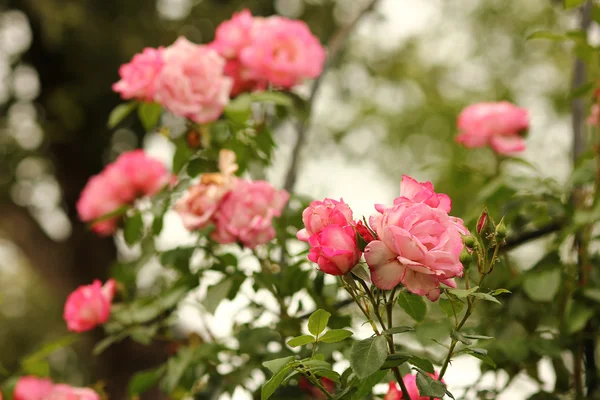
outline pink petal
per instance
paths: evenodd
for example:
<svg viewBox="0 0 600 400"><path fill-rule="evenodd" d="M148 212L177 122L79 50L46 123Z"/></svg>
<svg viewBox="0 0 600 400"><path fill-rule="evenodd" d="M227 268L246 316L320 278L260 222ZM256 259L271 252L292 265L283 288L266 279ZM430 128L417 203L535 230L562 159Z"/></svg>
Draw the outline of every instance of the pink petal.
<svg viewBox="0 0 600 400"><path fill-rule="evenodd" d="M509 154L524 151L526 147L525 141L522 137L514 135L510 136L501 136L497 135L490 138L490 144L494 151L500 154Z"/></svg>

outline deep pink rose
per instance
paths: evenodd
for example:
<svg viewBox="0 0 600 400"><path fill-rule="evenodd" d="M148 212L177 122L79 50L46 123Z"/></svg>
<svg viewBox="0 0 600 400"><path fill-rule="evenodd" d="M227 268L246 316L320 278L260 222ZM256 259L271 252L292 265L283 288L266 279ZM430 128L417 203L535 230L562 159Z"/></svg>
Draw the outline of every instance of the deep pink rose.
<svg viewBox="0 0 600 400"><path fill-rule="evenodd" d="M199 183L190 187L181 199L175 204L174 208L181 218L186 229L191 230L202 229L213 222L213 217L217 211L222 199L234 186L236 179L234 174L238 167L235 161L235 153L230 150L224 149L220 151L220 159L219 161L220 173L208 173L202 175Z"/></svg>
<svg viewBox="0 0 600 400"><path fill-rule="evenodd" d="M232 84L232 79L224 75L225 60L214 50L207 46L193 44L183 37L181 37L164 51L164 57L165 63L157 79L155 100L174 114L188 118L196 122L203 123L213 122L218 119L228 102Z"/></svg>
<svg viewBox="0 0 600 400"><path fill-rule="evenodd" d="M323 230L326 226L334 224L341 226L352 224L352 211L348 205L341 199L338 201L328 198L321 201L314 201L302 212L302 218L305 228L298 231L296 236L300 240L307 242L311 236Z"/></svg>
<svg viewBox="0 0 600 400"><path fill-rule="evenodd" d="M110 279L102 286L100 281L96 280L90 285L81 286L69 295L66 302L63 316L70 331L78 332L82 332L90 330L96 326L102 324L108 320L115 289L115 281Z"/></svg>
<svg viewBox="0 0 600 400"><path fill-rule="evenodd" d="M459 260L459 256L463 248L462 235L469 234L461 219L450 217L442 208L433 208L426 204L403 201L389 208L380 209L378 214L371 216L370 224L380 239L372 241L365 247L365 258L370 268L373 284L381 289L389 290L401 283L411 292L420 295L427 295L430 300L435 301L439 296L439 283L455 286L452 278L463 275L463 267Z"/></svg>
<svg viewBox="0 0 600 400"><path fill-rule="evenodd" d="M143 101L153 101L155 92L155 81L163 66L163 47L157 49L151 48L145 48L142 53L136 54L130 62L121 66L119 72L121 80L114 84L112 88L116 92L120 93L123 99L130 99L134 98Z"/></svg>
<svg viewBox="0 0 600 400"><path fill-rule="evenodd" d="M233 60L228 60L225 66L224 73L233 80L233 85L231 91L231 96L235 96L244 92L249 92L264 91L267 87L267 81L263 79L264 80L255 79L251 71L247 68L237 59L231 59Z"/></svg>
<svg viewBox="0 0 600 400"><path fill-rule="evenodd" d="M18 379L13 394L13 400L42 400L53 390L53 384L51 380L47 378L41 378L34 376L23 376Z"/></svg>
<svg viewBox="0 0 600 400"><path fill-rule="evenodd" d="M58 384L53 386L53 390L42 400L100 400L98 393L91 389L87 388L74 387L64 384Z"/></svg>
<svg viewBox="0 0 600 400"><path fill-rule="evenodd" d="M251 44L242 49L239 57L243 65L247 67L258 80L265 79L274 85L285 88L290 88L308 78L315 78L322 72L326 57L325 50L319 41L310 31L308 27L304 22L276 16L255 22Z"/></svg>
<svg viewBox="0 0 600 400"><path fill-rule="evenodd" d="M275 237L275 231L272 225L273 218L280 216L283 209L289 198L289 194L284 190L276 190L270 183L263 181L249 181L238 179L235 183L233 189L224 196L215 216L216 229L212 234L213 239L222 244L238 242L249 248L253 248L258 245L267 243Z"/></svg>
<svg viewBox="0 0 600 400"><path fill-rule="evenodd" d="M468 148L484 147L489 144L494 151L500 154L510 154L525 150L525 142L522 136L529 126L529 119L527 110L518 107L508 102L479 103L468 106L459 115L457 124L460 132L455 140Z"/></svg>
<svg viewBox="0 0 600 400"><path fill-rule="evenodd" d="M310 236L309 243L311 247L308 255L308 259L318 264L320 270L327 274L336 275L342 275L346 273L356 266L361 256L361 252L357 245L355 229L350 225L343 226L337 225L328 225L316 234Z"/></svg>
<svg viewBox="0 0 600 400"><path fill-rule="evenodd" d="M421 396L416 383L416 375L408 374L403 377L403 379L409 394L411 400L430 400L430 396ZM389 384L389 391L383 400L401 400L404 398L402 393L395 381L391 381ZM432 378L437 380L439 376L437 372L434 374L429 374ZM439 400L437 397L433 400Z"/></svg>
<svg viewBox="0 0 600 400"><path fill-rule="evenodd" d="M424 203L433 208L439 208L448 213L450 212L452 204L451 200L447 194L438 194L434 191L434 187L432 183L428 181L424 182L419 182L412 178L403 174L400 186L400 197L394 200L394 205L407 200L417 203Z"/></svg>
<svg viewBox="0 0 600 400"><path fill-rule="evenodd" d="M354 226L356 230L356 231L362 238L366 243L370 243L372 241L376 239L369 229L367 227L361 220L358 220L354 222Z"/></svg>
<svg viewBox="0 0 600 400"><path fill-rule="evenodd" d="M163 164L156 160L147 156L143 150L136 150L123 153L115 161L107 166L101 173L90 178L82 192L76 206L80 219L85 222L90 222L114 211L120 207L130 204L140 197L154 195L171 181L172 177ZM109 235L114 233L120 217L116 217L95 223L92 227L93 231L101 235Z"/></svg>
<svg viewBox="0 0 600 400"><path fill-rule="evenodd" d="M254 23L254 19L249 9L245 9L240 12L234 13L231 19L223 22L217 27L215 34L215 38L211 45L217 52L227 59L237 58L240 51L251 43Z"/></svg>

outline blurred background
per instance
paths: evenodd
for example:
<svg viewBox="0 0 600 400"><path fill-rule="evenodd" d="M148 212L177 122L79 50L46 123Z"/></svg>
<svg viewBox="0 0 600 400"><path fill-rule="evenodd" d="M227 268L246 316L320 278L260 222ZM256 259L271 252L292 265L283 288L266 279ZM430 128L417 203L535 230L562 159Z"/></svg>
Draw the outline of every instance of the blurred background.
<svg viewBox="0 0 600 400"><path fill-rule="evenodd" d="M145 146L151 154L170 164L171 147L159 134L142 135L140 126L111 131L105 127L109 112L121 101L110 87L118 78L118 67L145 46L169 45L181 34L198 43L210 41L217 25L244 7L259 15L279 14L304 20L324 44L367 3L359 0L0 0L0 372L16 370L20 358L47 340L65 334L62 312L65 297L79 285L106 278L119 249L115 241L94 236L76 217L75 204L86 181L122 151ZM374 12L364 17L351 35L342 55L328 72L319 93L300 169L297 191L317 198L342 196L359 215L372 213L372 203L389 203L398 193L402 173L435 182L437 191L448 193L454 201L453 213L471 221L481 208L473 209L474 193L483 187L496 162L487 149L468 151L454 144L456 116L464 106L474 102L508 100L529 109L533 121L524 158L539 169L542 176L564 184L571 170L569 107L571 55L563 43L525 40L529 33L540 30L566 30L576 25L576 15L564 12L558 3L550 0L380 0ZM159 350L125 342L94 359L88 349L101 334L89 334L73 348L53 354L52 366L72 383L83 385L103 378L122 388L132 372L155 365L166 357ZM295 137L292 124L283 124L274 135L279 147L269 178L281 187ZM521 267L526 269L541 254L535 244L517 249ZM526 399L537 384L524 379L504 399ZM168 240L176 243L183 229L173 221ZM598 26L592 25L589 41L599 41ZM467 373L450 371L447 382ZM479 374L476 363L464 367L473 369L473 381Z"/></svg>

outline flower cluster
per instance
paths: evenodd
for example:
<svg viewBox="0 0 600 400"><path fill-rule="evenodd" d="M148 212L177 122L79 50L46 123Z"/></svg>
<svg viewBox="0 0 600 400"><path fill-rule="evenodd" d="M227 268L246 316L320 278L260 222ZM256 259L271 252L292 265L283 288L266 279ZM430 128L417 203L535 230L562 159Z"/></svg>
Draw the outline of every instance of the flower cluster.
<svg viewBox="0 0 600 400"><path fill-rule="evenodd" d="M13 400L100 400L100 396L93 390L88 388L73 387L65 384L54 384L50 379L44 378L40 378L33 376L23 376L17 381L13 395Z"/></svg>
<svg viewBox="0 0 600 400"><path fill-rule="evenodd" d="M85 222L91 222L112 212L125 205L131 204L137 199L144 196L151 196L155 194L171 181L172 177L163 164L156 160L149 157L141 150L134 150L120 155L115 162L111 163L100 173L90 179L83 190L77 203L77 209L80 219ZM92 231L102 235L109 235L115 232L119 218L113 217L92 224Z"/></svg>
<svg viewBox="0 0 600 400"><path fill-rule="evenodd" d="M489 145L497 154L511 154L525 150L525 143L523 136L529 127L529 118L527 110L505 101L493 103L479 103L468 106L459 115L457 123L460 134L455 138L457 142L468 148L482 147Z"/></svg>
<svg viewBox="0 0 600 400"><path fill-rule="evenodd" d="M193 44L182 36L166 48L147 48L134 56L130 62L121 66L119 73L121 79L113 85L113 90L121 94L122 98L158 103L173 113L199 123L207 123L217 120L231 97L245 91L264 90L269 85L282 88L290 88L300 83L305 79L317 77L322 71L326 55L323 47L304 22L276 16L265 18L254 18L247 9L221 24L216 31L215 40L207 45Z"/></svg>
<svg viewBox="0 0 600 400"><path fill-rule="evenodd" d="M96 326L105 323L108 319L110 315L111 305L115 290L115 280L109 279L103 286L100 281L96 280L90 285L81 286L69 295L66 302L63 316L67 324L69 330L75 332L82 332L90 330Z"/></svg>
<svg viewBox="0 0 600 400"><path fill-rule="evenodd" d="M198 183L189 188L182 198L178 201L174 207L182 219L184 226L191 231L205 228L210 225L214 225L215 229L211 235L213 239L222 244L239 242L250 249L258 245L267 243L275 237L275 231L272 225L273 218L280 216L283 209L289 198L289 194L283 190L278 190L266 181L250 181L241 179L234 176L237 166L235 162L235 153L229 150L221 150L219 164L220 172L203 174Z"/></svg>
<svg viewBox="0 0 600 400"><path fill-rule="evenodd" d="M346 203L329 199L313 202L303 213L304 228L297 233L297 238L309 242L311 247L308 258L317 263L323 272L334 275L345 274L357 264L361 255L357 242L357 232L367 243L363 253L370 270L373 284L381 289L389 290L401 283L411 292L420 295L425 295L434 302L440 295L440 284L456 287L453 277L461 277L464 269L459 259L463 247L462 236L469 233L462 220L448 215L451 209L451 201L447 195L436 193L431 182L421 183L406 175L402 178L400 196L394 200L393 206L376 205L377 214L370 217L368 226L352 220L352 212Z"/></svg>
<svg viewBox="0 0 600 400"><path fill-rule="evenodd" d="M430 400L430 396L421 396L417 386L416 381L417 377L412 374L408 374L402 377L408 391L408 395L410 396L411 400ZM398 387L396 382L392 381L389 384L389 390L383 400L401 400L404 398L402 392ZM437 380L439 375L436 373L434 374L429 374L432 378ZM435 400L440 400L436 398Z"/></svg>

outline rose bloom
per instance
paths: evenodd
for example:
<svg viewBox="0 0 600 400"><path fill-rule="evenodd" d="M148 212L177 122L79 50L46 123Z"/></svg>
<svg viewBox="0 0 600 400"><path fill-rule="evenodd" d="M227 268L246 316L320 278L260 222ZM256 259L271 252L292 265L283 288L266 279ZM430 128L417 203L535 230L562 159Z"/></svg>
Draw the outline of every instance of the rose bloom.
<svg viewBox="0 0 600 400"><path fill-rule="evenodd" d="M233 85L231 91L231 95L232 97L244 92L250 92L263 91L267 88L268 82L263 79L256 79L250 70L243 65L238 59L227 60L224 70L224 73L233 80Z"/></svg>
<svg viewBox="0 0 600 400"><path fill-rule="evenodd" d="M306 78L315 78L322 72L326 58L325 50L319 41L310 31L308 27L304 22L275 16L255 22L254 34L250 45L245 47L241 50L240 57L241 63L250 70L256 79L265 79L274 85L284 88L290 88L300 83Z"/></svg>
<svg viewBox="0 0 600 400"><path fill-rule="evenodd" d="M267 243L275 237L275 231L272 225L273 218L280 216L283 209L289 198L289 194L284 190L277 190L270 183L263 181L248 181L239 179L235 181L234 187L223 198L215 217L216 229L212 234L213 239L222 244L240 242L248 248L253 248L258 245Z"/></svg>
<svg viewBox="0 0 600 400"><path fill-rule="evenodd" d="M409 394L411 400L430 400L430 397L426 396L421 396L416 383L416 375L408 374L403 377L403 379ZM389 384L389 390L383 400L403 400L403 395L400 389L395 381L391 381ZM434 379L438 379L437 371L435 374L428 374ZM437 397L433 400L439 400Z"/></svg>
<svg viewBox="0 0 600 400"><path fill-rule="evenodd" d="M212 122L218 119L228 102L232 84L232 79L224 75L225 60L214 50L207 46L193 44L183 37L181 37L164 51L165 64L157 79L155 97L158 102L174 114L188 118L195 122L202 123Z"/></svg>
<svg viewBox="0 0 600 400"><path fill-rule="evenodd" d="M181 218L186 229L191 230L202 229L209 225L221 202L221 200L233 187L236 179L233 174L237 171L238 167L235 161L235 153L230 150L224 149L220 151L219 164L220 173L208 173L202 175L199 183L190 187L179 201L175 204L174 208Z"/></svg>
<svg viewBox="0 0 600 400"><path fill-rule="evenodd" d="M394 200L394 204L397 204L407 200L416 203L423 203L433 208L438 208L448 213L451 211L452 202L448 195L444 194L439 194L434 191L434 187L432 183L428 181L424 182L419 182L407 175L403 175L400 186L400 197Z"/></svg>
<svg viewBox="0 0 600 400"><path fill-rule="evenodd" d="M352 223L352 211L348 205L341 199L338 201L328 198L321 201L312 201L308 207L302 212L302 218L305 228L298 231L296 236L300 240L307 242L311 236L318 233L328 226L333 224L341 226L344 226Z"/></svg>
<svg viewBox="0 0 600 400"><path fill-rule="evenodd" d="M309 243L311 247L308 255L308 259L318 264L320 270L327 274L336 275L342 275L348 272L356 266L362 254L357 244L356 232L353 226L349 225L344 226L334 225L329 225L309 238Z"/></svg>
<svg viewBox="0 0 600 400"><path fill-rule="evenodd" d="M469 234L461 220L450 216L440 208L433 208L424 203L416 203L409 201L401 201L390 208L378 207L379 214L371 216L370 225L378 235L378 239L371 242L365 247L365 258L370 268L373 284L382 290L389 290L401 283L411 292L420 295L426 295L432 302L438 299L440 292L439 287L440 283L455 287L456 285L452 279L463 274L463 267L459 260L459 256L463 248L462 235Z"/></svg>
<svg viewBox="0 0 600 400"><path fill-rule="evenodd" d="M507 101L493 103L479 103L468 106L459 115L457 123L460 134L455 138L457 142L468 148L475 148L490 145L494 151L500 154L508 154L525 151L525 142L522 136L529 126L529 119L527 110L518 107Z"/></svg>
<svg viewBox="0 0 600 400"><path fill-rule="evenodd" d="M34 376L23 376L18 379L13 394L13 400L43 400L52 390L54 385L50 379L46 378L41 378Z"/></svg>
<svg viewBox="0 0 600 400"><path fill-rule="evenodd" d="M224 58L229 59L237 58L240 51L251 43L254 23L254 19L251 13L247 8L240 12L234 13L231 19L223 22L217 27L215 34L215 38L211 45L215 50L219 52Z"/></svg>
<svg viewBox="0 0 600 400"><path fill-rule="evenodd" d="M100 400L98 393L91 389L87 388L72 387L68 385L64 384L58 384L53 386L53 390L42 400Z"/></svg>
<svg viewBox="0 0 600 400"><path fill-rule="evenodd" d="M587 119L586 121L588 125L593 126L598 125L600 122L600 104L593 104L591 107L590 114Z"/></svg>
<svg viewBox="0 0 600 400"><path fill-rule="evenodd" d="M119 72L121 80L114 84L112 87L115 92L120 93L123 99L130 99L134 98L143 101L153 101L155 92L155 81L163 66L163 47L157 49L151 48L145 48L142 53L135 55L130 63L125 64L120 67Z"/></svg>
<svg viewBox="0 0 600 400"><path fill-rule="evenodd" d="M115 289L115 281L110 279L102 286L100 281L96 280L90 285L81 286L69 295L66 302L63 316L66 322L69 330L75 332L82 332L90 330L96 326L104 323L108 320Z"/></svg>
<svg viewBox="0 0 600 400"><path fill-rule="evenodd" d="M155 194L171 181L172 177L163 164L156 160L147 156L143 150L135 150L128 152L122 153L114 162L110 164L99 174L90 178L82 192L76 206L80 219L85 222L90 222L114 211L120 207L134 202L138 197L151 196ZM93 224L92 230L101 235L109 235L114 232L120 217L114 217Z"/></svg>

